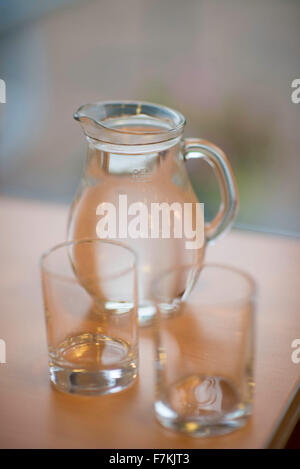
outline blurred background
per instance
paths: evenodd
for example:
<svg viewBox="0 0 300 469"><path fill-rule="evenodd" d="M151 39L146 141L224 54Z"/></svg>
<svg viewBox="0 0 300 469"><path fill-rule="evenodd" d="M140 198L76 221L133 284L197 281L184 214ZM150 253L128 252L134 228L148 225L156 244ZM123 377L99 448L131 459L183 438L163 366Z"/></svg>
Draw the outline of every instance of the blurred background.
<svg viewBox="0 0 300 469"><path fill-rule="evenodd" d="M72 115L79 105L97 100L136 99L165 104L182 112L187 118L186 136L200 137L213 141L227 153L235 171L239 187L241 203L236 225L255 229L296 235L300 233L299 203L300 199L300 106L291 102L291 82L300 76L300 2L296 0L162 0L0 0L0 78L6 81L6 104L0 104L0 194L68 203L72 201L83 167L86 147L83 135ZM220 201L214 177L204 163L192 161L188 168L195 189L210 218Z"/></svg>

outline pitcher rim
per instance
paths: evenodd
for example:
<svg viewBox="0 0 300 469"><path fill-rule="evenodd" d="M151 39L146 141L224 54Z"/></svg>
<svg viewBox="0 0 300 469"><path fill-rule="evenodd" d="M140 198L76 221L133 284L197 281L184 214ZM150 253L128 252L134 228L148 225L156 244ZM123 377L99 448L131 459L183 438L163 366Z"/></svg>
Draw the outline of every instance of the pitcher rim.
<svg viewBox="0 0 300 469"><path fill-rule="evenodd" d="M104 101L97 101L81 105L75 112L73 116L75 120L80 122L86 135L100 141L106 141L106 138L98 138L93 131L86 130L83 124L86 121L90 121L96 125L100 132L101 130L113 135L123 137L127 135L132 137L139 136L143 136L155 139L147 142L138 142L135 144L156 143L168 140L182 134L186 121L182 113L167 106L146 101L138 100L106 100ZM126 106L135 108L137 112L126 115L131 116L142 114L153 118L153 110L158 114L154 116L159 120L164 121L169 120L170 128L160 128L149 130L138 131L133 129L124 129L111 127L105 123L105 119L101 115L98 119L90 113L96 105L99 110L103 110L105 115L105 110L108 106L121 108ZM152 117L150 111L152 109Z"/></svg>

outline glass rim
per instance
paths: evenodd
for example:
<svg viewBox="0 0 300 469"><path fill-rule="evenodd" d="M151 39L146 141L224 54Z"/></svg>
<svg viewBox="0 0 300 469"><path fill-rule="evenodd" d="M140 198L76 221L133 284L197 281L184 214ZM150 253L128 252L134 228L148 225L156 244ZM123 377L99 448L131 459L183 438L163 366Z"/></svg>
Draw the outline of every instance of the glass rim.
<svg viewBox="0 0 300 469"><path fill-rule="evenodd" d="M65 241L57 244L49 248L40 255L39 264L42 272L65 281L75 283L80 283L70 276L72 275L61 274L46 267L45 263L49 256L59 250L64 249L68 247L80 244L89 244L96 243L113 245L121 248L125 250L130 253L133 257L133 262L129 267L122 270L113 274L100 277L102 281L107 281L115 279L123 276L132 271L137 269L138 257L137 253L131 248L124 243L112 240L107 239L93 238L84 238L82 239Z"/></svg>
<svg viewBox="0 0 300 469"><path fill-rule="evenodd" d="M202 271L204 269L210 268L219 269L224 271L226 270L237 275L245 280L248 286L248 293L241 296L231 300L222 300L215 303L226 305L234 305L251 301L255 301L257 297L257 284L252 275L240 268L229 264L215 263L211 262L201 264L197 263L184 264L168 269L162 271L157 274L153 280L151 284L151 290L152 298L156 301L162 301L162 297L159 298L158 295L155 295L155 286L160 282L163 277L173 272L177 272L193 268L197 268L197 273Z"/></svg>
<svg viewBox="0 0 300 469"><path fill-rule="evenodd" d="M144 136L149 138L153 137L153 141L144 142L144 143L137 142L135 145L143 145L151 143L159 143L174 138L182 133L186 122L186 120L182 113L167 106L145 101L133 100L110 100L108 101L97 101L80 106L74 114L73 118L81 123L86 119L89 120L98 127L106 132L119 137L126 136ZM132 129L124 129L111 127L105 123L105 118L109 117L107 110L109 108L118 108L126 110L126 106L128 110L131 108L137 112L133 113L129 113L126 117L142 115L153 117L153 111L158 120L165 121L168 119L173 124L168 128L160 128L140 131ZM96 118L92 113L93 108L97 108L98 111L102 111L103 117ZM98 138L86 132L86 135L98 141ZM99 137L99 141L107 141L100 139ZM126 145L128 143L122 143Z"/></svg>

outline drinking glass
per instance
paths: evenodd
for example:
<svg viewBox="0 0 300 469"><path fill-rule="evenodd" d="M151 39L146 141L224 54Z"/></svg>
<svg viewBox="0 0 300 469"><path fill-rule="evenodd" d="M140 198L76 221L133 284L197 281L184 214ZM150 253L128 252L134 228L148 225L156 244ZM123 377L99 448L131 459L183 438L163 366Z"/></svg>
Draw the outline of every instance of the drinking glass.
<svg viewBox="0 0 300 469"><path fill-rule="evenodd" d="M188 433L194 436L208 436L224 434L241 427L251 413L254 382L253 373L254 313L253 307L255 288L254 282L249 275L235 268L214 264L200 265L184 265L162 273L153 281L152 290L157 308L155 324L156 350L156 388L155 411L157 419L163 426ZM168 306L172 311L172 316L167 314Z"/></svg>
<svg viewBox="0 0 300 469"><path fill-rule="evenodd" d="M128 387L136 379L138 366L137 329L137 290L136 255L131 249L117 242L94 239L65 242L54 247L42 255L41 262L42 283L45 311L49 358L50 378L53 384L62 391L87 395L113 393ZM93 260L92 270L90 263L91 256Z"/></svg>

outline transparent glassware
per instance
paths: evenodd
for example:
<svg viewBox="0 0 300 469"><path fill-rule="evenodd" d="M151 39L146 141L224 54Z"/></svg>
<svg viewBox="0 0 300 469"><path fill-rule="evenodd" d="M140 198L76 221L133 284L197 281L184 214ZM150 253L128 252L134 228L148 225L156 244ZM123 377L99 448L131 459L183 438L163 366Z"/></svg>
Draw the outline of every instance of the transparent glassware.
<svg viewBox="0 0 300 469"><path fill-rule="evenodd" d="M132 384L137 375L138 363L137 283L136 256L132 250L119 243L95 239L62 243L44 253L41 259L41 270L49 356L50 381L61 391L86 395L104 394L118 392ZM92 256L93 264L92 270L89 261Z"/></svg>
<svg viewBox="0 0 300 469"><path fill-rule="evenodd" d="M97 224L100 218L96 208L102 203L113 204L120 213L119 196L126 195L128 205L143 202L151 213L151 203L183 204L198 202L188 177L184 161L193 158L201 158L207 161L214 171L219 183L222 201L216 217L205 225L205 241L209 243L229 228L235 216L238 204L238 192L234 176L229 162L224 153L214 145L202 139L183 139L185 120L182 114L167 107L148 103L123 101L119 102L100 102L81 106L73 116L80 124L87 139L87 156L84 170L77 193L71 208L68 226L68 239L97 238ZM139 263L139 321L143 324L148 324L156 310L149 295L152 278L162 269L167 269L178 264L200 262L204 257L205 244L197 249L186 249L186 235L179 238L174 237L174 218L169 220L171 238L165 239L160 231L158 238L132 239L125 234L120 235L119 225L123 222L117 217L117 234L108 238L118 241L124 241L138 253ZM202 236L203 226L197 226L194 212L190 215L192 227ZM91 269L94 259L90 259ZM174 217L179 215L175 210Z"/></svg>
<svg viewBox="0 0 300 469"><path fill-rule="evenodd" d="M211 264L201 266L191 265L178 267L161 274L154 280L152 290L157 307L157 314L155 322L156 362L156 386L155 413L158 420L165 427L184 432L192 436L211 436L225 434L243 426L251 413L254 384L253 371L254 341L254 309L255 283L249 275L231 267ZM165 315L165 304L176 304L177 315Z"/></svg>

